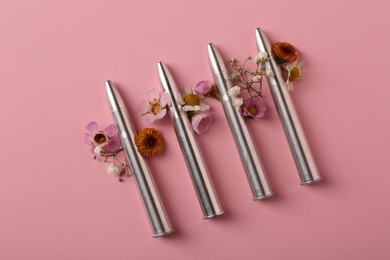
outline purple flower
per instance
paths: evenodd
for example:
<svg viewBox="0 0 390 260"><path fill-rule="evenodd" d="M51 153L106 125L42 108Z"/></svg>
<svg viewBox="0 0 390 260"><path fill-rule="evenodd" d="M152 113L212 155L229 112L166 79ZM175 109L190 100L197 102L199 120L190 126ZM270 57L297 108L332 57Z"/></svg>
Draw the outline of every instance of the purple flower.
<svg viewBox="0 0 390 260"><path fill-rule="evenodd" d="M104 150L112 152L116 150L120 147L120 141L115 139L118 132L117 127L113 124L110 125L103 130L99 130L99 125L93 121L87 124L86 128L88 132L84 134L84 143L91 145L91 153L96 154L100 154Z"/></svg>
<svg viewBox="0 0 390 260"><path fill-rule="evenodd" d="M210 82L204 80L197 83L193 90L195 94L197 94L203 96L207 95L212 89L212 84L210 84Z"/></svg>
<svg viewBox="0 0 390 260"><path fill-rule="evenodd" d="M193 128L196 133L201 134L206 133L210 127L213 121L212 117L208 114L204 113L198 113L200 114L196 114L192 117L191 122Z"/></svg>
<svg viewBox="0 0 390 260"><path fill-rule="evenodd" d="M139 103L138 109L139 113L144 116L144 119L147 124L151 124L152 123L156 120L162 119L165 115L167 111L166 107L170 102L170 98L168 93L162 93L161 95L159 91L155 89L150 89L147 93L149 100L141 100L140 105Z"/></svg>
<svg viewBox="0 0 390 260"><path fill-rule="evenodd" d="M263 118L265 114L266 109L267 109L265 104L263 100L259 97L254 97L256 98L249 98L244 101L243 110L243 114L244 116L249 118L253 118L257 120Z"/></svg>

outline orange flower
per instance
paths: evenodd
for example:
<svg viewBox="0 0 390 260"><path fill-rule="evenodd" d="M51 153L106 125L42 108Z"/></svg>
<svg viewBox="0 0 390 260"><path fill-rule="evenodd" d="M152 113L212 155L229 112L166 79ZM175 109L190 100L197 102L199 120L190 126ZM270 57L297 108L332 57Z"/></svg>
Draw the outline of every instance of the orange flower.
<svg viewBox="0 0 390 260"><path fill-rule="evenodd" d="M149 157L153 157L156 156L162 152L164 148L164 139L162 133L153 128L146 128L141 131L138 134L135 138L135 143L137 147L138 152L143 156Z"/></svg>
<svg viewBox="0 0 390 260"><path fill-rule="evenodd" d="M298 51L294 46L287 42L277 42L272 45L272 51L276 59L279 64L296 61L298 57Z"/></svg>

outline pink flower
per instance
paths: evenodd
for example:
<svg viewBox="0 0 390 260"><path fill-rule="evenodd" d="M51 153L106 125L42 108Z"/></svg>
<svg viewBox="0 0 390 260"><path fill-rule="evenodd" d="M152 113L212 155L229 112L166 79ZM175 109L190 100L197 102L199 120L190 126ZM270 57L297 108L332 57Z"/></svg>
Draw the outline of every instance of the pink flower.
<svg viewBox="0 0 390 260"><path fill-rule="evenodd" d="M265 104L263 100L259 97L255 97L257 98L249 98L244 101L243 110L243 115L248 118L253 118L257 120L263 118L265 114L266 109L267 109Z"/></svg>
<svg viewBox="0 0 390 260"><path fill-rule="evenodd" d="M140 105L139 103L138 109L139 113L144 116L144 119L147 124L151 124L152 123L156 120L162 119L165 115L167 111L165 106L169 105L170 101L170 97L169 97L168 93L162 93L161 95L159 91L155 89L150 89L147 93L149 100L141 100Z"/></svg>
<svg viewBox="0 0 390 260"><path fill-rule="evenodd" d="M212 84L210 84L210 82L204 80L197 83L193 90L195 94L197 94L203 96L207 95L212 89Z"/></svg>
<svg viewBox="0 0 390 260"><path fill-rule="evenodd" d="M120 147L120 141L115 139L118 132L117 127L113 124L110 125L103 130L99 130L99 125L93 121L87 124L86 128L88 132L84 134L84 143L91 145L91 153L95 154L100 153L105 150L112 152L116 150Z"/></svg>
<svg viewBox="0 0 390 260"><path fill-rule="evenodd" d="M191 122L193 128L196 133L201 134L206 133L209 129L213 121L212 117L208 114L204 113L198 113L200 114L196 114L192 117Z"/></svg>

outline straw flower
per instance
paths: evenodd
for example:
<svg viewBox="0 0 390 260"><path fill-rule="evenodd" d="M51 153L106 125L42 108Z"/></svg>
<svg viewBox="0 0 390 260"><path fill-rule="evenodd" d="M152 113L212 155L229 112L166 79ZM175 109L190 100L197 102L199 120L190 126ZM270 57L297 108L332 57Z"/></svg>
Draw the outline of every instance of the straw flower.
<svg viewBox="0 0 390 260"><path fill-rule="evenodd" d="M152 157L156 156L161 153L164 149L164 139L162 133L157 130L153 128L146 128L142 130L141 130L135 138L135 142L137 147L138 152L143 156L148 157Z"/></svg>
<svg viewBox="0 0 390 260"><path fill-rule="evenodd" d="M278 63L282 64L283 63L296 61L298 57L298 51L294 46L287 42L277 42L272 45L272 51Z"/></svg>

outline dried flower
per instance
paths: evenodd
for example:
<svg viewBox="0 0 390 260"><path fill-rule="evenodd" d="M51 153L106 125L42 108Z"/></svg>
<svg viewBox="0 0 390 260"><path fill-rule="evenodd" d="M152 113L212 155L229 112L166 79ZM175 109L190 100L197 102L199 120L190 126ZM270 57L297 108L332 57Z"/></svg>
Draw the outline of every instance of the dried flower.
<svg viewBox="0 0 390 260"><path fill-rule="evenodd" d="M93 121L87 124L86 128L88 132L84 134L84 143L91 145L91 153L99 155L103 150L110 151L114 151L120 147L120 142L114 138L117 135L118 131L116 126L112 124L103 130L99 130L99 125Z"/></svg>
<svg viewBox="0 0 390 260"><path fill-rule="evenodd" d="M203 96L206 96L211 91L213 87L211 83L209 81L203 80L199 82L198 82L194 88L193 90L195 94Z"/></svg>
<svg viewBox="0 0 390 260"><path fill-rule="evenodd" d="M112 163L107 166L107 172L112 175L117 176L121 176L119 175L123 172L124 168L119 166Z"/></svg>
<svg viewBox="0 0 390 260"><path fill-rule="evenodd" d="M157 130L153 128L145 128L136 135L135 140L138 152L143 156L151 157L155 156L159 154L163 151L164 147L164 139L162 133Z"/></svg>
<svg viewBox="0 0 390 260"><path fill-rule="evenodd" d="M234 106L236 107L240 107L243 103L243 99L239 97L237 97L240 93L241 92L240 87L236 85L228 90L228 94L231 98Z"/></svg>
<svg viewBox="0 0 390 260"><path fill-rule="evenodd" d="M293 81L302 80L305 74L305 70L303 69L304 63L305 62L299 62L299 63L296 61L291 64L287 65L286 68L288 72L288 78L286 82L287 89L290 91L293 91L294 87L293 86Z"/></svg>
<svg viewBox="0 0 390 260"><path fill-rule="evenodd" d="M96 122L92 121L86 127L88 133L84 133L84 143L85 143L91 146L90 152L95 155L92 157L96 160L100 158L104 160L105 163L109 163L107 170L111 175L118 177L119 181L122 181L122 175L125 171L129 171L129 167L127 162L123 162L118 158L118 154L122 152L123 149L119 140L117 140L118 134L117 136L118 130L114 124L109 126L103 130L99 130L99 126ZM130 176L130 173L127 175Z"/></svg>
<svg viewBox="0 0 390 260"><path fill-rule="evenodd" d="M156 120L162 119L166 114L167 110L166 111L166 107L170 102L170 98L168 94L169 93L163 93L161 94L158 90L154 89L150 89L147 93L149 100L141 100L140 105L139 103L138 109L139 113L144 116L144 119L147 124L151 124L152 123Z"/></svg>
<svg viewBox="0 0 390 260"><path fill-rule="evenodd" d="M249 98L245 100L243 107L243 115L247 118L249 118L260 119L264 117L266 109L266 106L263 100L259 97L254 97L256 98Z"/></svg>
<svg viewBox="0 0 390 260"><path fill-rule="evenodd" d="M297 50L294 46L287 42L277 42L272 45L272 51L278 63L280 64L288 62L292 62L297 60L299 54Z"/></svg>
<svg viewBox="0 0 390 260"><path fill-rule="evenodd" d="M201 97L195 93L193 91L191 88L186 88L185 94L183 96L179 95L182 98L178 101L182 105L182 109L186 112L191 111L205 111L210 109L209 105L205 103L203 103Z"/></svg>
<svg viewBox="0 0 390 260"><path fill-rule="evenodd" d="M266 61L268 57L268 54L265 52L260 52L252 58L252 61L256 64L260 64L262 62Z"/></svg>
<svg viewBox="0 0 390 260"><path fill-rule="evenodd" d="M201 134L206 133L209 129L213 121L212 117L208 114L204 113L198 113L200 114L195 114L191 119L191 123L194 130L197 134Z"/></svg>

